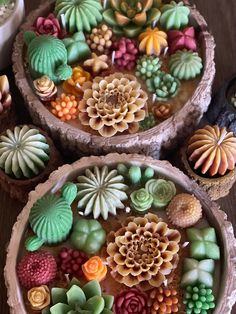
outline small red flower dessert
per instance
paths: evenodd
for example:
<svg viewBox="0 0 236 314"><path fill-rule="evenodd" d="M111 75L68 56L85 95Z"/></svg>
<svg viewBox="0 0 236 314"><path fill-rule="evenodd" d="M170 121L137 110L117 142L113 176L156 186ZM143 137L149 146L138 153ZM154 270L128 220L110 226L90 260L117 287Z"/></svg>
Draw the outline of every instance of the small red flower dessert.
<svg viewBox="0 0 236 314"><path fill-rule="evenodd" d="M25 288L30 289L34 287L42 285L46 285L52 281L56 277L57 267L56 261L53 255L48 252L42 251L38 251L36 252L32 252L25 255L21 260L17 266L17 272L18 278L21 284Z"/></svg>
<svg viewBox="0 0 236 314"><path fill-rule="evenodd" d="M64 31L61 28L60 24L58 20L53 14L50 14L46 17L38 17L36 21L35 28L36 29L34 29L37 35L51 35L58 38L63 38L65 34L64 35Z"/></svg>
<svg viewBox="0 0 236 314"><path fill-rule="evenodd" d="M181 31L179 30L172 30L168 32L168 40L169 50L172 55L175 51L185 49L189 50L196 51L197 47L197 45L195 35L195 31L194 27L186 27L185 29Z"/></svg>
<svg viewBox="0 0 236 314"><path fill-rule="evenodd" d="M135 288L134 288L127 290L123 291L116 296L113 307L113 310L115 314L127 314L131 313L140 314L148 314L147 299L147 298L146 294Z"/></svg>

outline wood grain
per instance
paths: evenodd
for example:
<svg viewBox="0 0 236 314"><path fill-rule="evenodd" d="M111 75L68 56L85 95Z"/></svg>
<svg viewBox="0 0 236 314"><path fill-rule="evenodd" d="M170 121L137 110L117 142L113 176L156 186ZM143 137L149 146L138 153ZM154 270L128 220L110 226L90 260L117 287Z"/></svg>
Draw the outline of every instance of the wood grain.
<svg viewBox="0 0 236 314"><path fill-rule="evenodd" d="M230 0L225 1L219 0L191 0L191 3L195 4L207 21L210 29L214 36L216 41L216 76L214 86L214 91L218 88L223 80L228 78L235 74L236 76L236 39L235 41L236 27L235 19L236 13L236 0ZM1 244L0 259L0 269L3 270L5 263L5 250L11 234L11 230L17 216L23 207L20 203L10 199L8 195L2 191L0 191L0 226L1 230L0 237ZM225 198L218 201L222 208L228 215L228 216L236 229L236 214L235 210L236 196L236 186L235 184L229 195ZM22 98L12 83L12 90L17 112L18 120L20 123L25 122L30 120L24 108ZM8 307L6 301L6 291L4 283L3 273L1 270L0 275L0 314L9 314ZM39 4L40 0L25 0L26 6L26 11L28 12ZM13 83L14 80L11 69L7 69L0 74L7 73ZM231 313L236 314L236 305Z"/></svg>

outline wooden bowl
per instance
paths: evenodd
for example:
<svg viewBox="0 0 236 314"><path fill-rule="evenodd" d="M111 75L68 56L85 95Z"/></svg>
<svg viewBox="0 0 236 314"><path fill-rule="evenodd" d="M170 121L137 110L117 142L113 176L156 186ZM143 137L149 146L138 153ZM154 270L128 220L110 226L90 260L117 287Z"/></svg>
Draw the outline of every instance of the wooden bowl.
<svg viewBox="0 0 236 314"><path fill-rule="evenodd" d="M88 133L61 121L52 115L33 92L32 88L25 72L24 61L25 53L23 37L24 31L29 30L38 16L47 16L55 0L43 1L39 8L30 14L17 37L15 42L13 56L13 70L15 74L16 83L22 94L34 123L40 126L51 133L52 138L59 142L64 151L71 152L78 156L82 154L91 154L95 155L104 154L112 152L139 153L150 155L156 158L164 155L165 151L170 149L177 145L179 141L186 137L199 122L203 114L207 110L211 97L211 88L215 72L214 55L215 44L212 35L208 32L206 22L194 6L190 6L188 0L183 1L190 7L191 13L191 19L194 25L199 32L200 48L202 52L204 67L201 79L191 98L184 105L181 109L168 119L154 127L146 131L130 135L120 135L110 138L106 138Z"/></svg>
<svg viewBox="0 0 236 314"><path fill-rule="evenodd" d="M226 214L220 210L218 206L208 198L207 194L199 188L197 184L192 181L179 170L166 161L159 161L140 155L110 154L106 156L84 158L70 165L65 165L53 172L49 178L45 183L38 185L34 191L30 193L28 202L18 217L17 221L14 226L10 242L8 249L5 270L5 279L8 290L8 302L11 314L27 314L24 304L21 290L16 273L16 265L23 245L22 240L28 225L28 219L30 210L35 201L51 190L62 186L65 181L75 179L79 173L89 167L96 165L101 166L105 164L109 166L119 163L131 164L141 166L150 166L157 172L173 181L184 190L195 195L200 201L203 207L204 213L210 224L216 229L218 240L221 250L222 262L220 266L221 272L219 283L216 307L213 314L229 314L236 299L236 282L235 278L236 274L236 240L234 236L232 224L228 222Z"/></svg>

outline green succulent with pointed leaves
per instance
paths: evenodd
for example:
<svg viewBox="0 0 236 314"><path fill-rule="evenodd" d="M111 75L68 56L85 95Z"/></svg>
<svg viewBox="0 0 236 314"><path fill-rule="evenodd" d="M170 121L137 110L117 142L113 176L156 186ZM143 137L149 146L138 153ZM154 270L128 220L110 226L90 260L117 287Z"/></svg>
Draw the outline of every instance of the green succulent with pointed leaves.
<svg viewBox="0 0 236 314"><path fill-rule="evenodd" d="M89 282L83 286L81 286L80 282L73 278L70 284L69 289L57 288L52 288L51 292L52 302L52 306L45 308L42 312L42 314L113 314L112 309L114 298L112 295L106 295L102 294L101 286L98 281L94 280Z"/></svg>
<svg viewBox="0 0 236 314"><path fill-rule="evenodd" d="M109 7L103 13L103 17L106 23L110 25L113 29L114 33L118 35L122 35L128 37L135 37L142 32L144 28L151 25L154 21L158 21L161 15L160 8L161 0L111 0L109 2Z"/></svg>

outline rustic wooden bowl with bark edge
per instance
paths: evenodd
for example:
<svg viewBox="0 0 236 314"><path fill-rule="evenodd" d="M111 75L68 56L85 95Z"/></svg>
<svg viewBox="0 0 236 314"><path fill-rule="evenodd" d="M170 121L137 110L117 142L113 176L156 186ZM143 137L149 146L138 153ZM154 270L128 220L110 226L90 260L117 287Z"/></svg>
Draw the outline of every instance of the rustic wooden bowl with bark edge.
<svg viewBox="0 0 236 314"><path fill-rule="evenodd" d="M58 189L66 180L73 180L83 171L87 168L96 165L100 166L105 165L111 166L118 163L122 163L141 166L151 166L157 173L166 177L173 181L188 193L194 194L200 201L203 207L207 219L211 225L215 227L221 251L222 260L221 265L221 278L219 278L220 288L217 297L216 307L213 314L229 314L236 299L236 240L234 236L232 224L228 221L225 213L219 209L219 206L210 200L206 193L200 189L196 183L192 181L178 169L174 167L167 161L158 161L151 158L140 155L114 154L110 154L106 156L98 157L93 156L88 158L84 158L70 165L64 165L52 173L46 182L37 186L36 189L29 194L29 200L19 216L13 228L11 239L8 247L6 264L5 269L5 280L8 291L8 302L11 314L25 314L27 313L24 305L20 286L16 274L16 264L22 245L21 241L28 226L28 219L30 210L35 201L57 186Z"/></svg>
<svg viewBox="0 0 236 314"><path fill-rule="evenodd" d="M24 31L30 30L34 22L38 16L45 16L53 9L54 0L44 1L35 11L30 14L21 28L20 32L16 38L12 57L16 83L24 98L26 105L35 124L50 132L52 138L58 142L64 151L71 152L77 156L93 154L91 155L97 155L106 154L111 152L128 153L138 153L152 156L157 159L164 156L167 151L174 148L179 142L192 132L194 128L199 122L203 115L207 111L211 98L211 89L215 73L214 52L215 45L214 39L208 31L206 22L199 12L194 7L189 4L188 0L184 0L185 4L191 9L191 19L196 29L200 31L199 41L203 59L204 67L200 81L191 98L184 104L182 108L169 118L156 126L146 131L134 134L120 135L109 138L104 138L100 136L91 134L61 121L51 114L35 94L26 75L24 63L25 63L25 49L23 37Z"/></svg>

